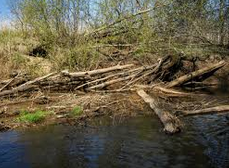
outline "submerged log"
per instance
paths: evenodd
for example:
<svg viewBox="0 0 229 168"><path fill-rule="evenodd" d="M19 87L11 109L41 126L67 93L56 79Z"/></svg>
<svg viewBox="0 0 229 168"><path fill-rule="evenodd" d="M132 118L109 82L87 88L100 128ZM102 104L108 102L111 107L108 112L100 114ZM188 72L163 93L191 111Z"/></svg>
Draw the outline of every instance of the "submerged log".
<svg viewBox="0 0 229 168"><path fill-rule="evenodd" d="M167 84L167 88L169 88L183 85L185 83L191 81L189 80L193 80L199 77L207 75L208 76L204 78L201 80L207 79L205 78L209 77L208 74L212 74L213 73L224 66L225 66L226 62L224 61L222 61L218 63L208 67L206 67L202 69L198 70L186 75L182 76L177 79L172 81Z"/></svg>
<svg viewBox="0 0 229 168"><path fill-rule="evenodd" d="M137 92L140 97L147 103L149 104L152 110L154 110L154 111L160 119L164 126L164 130L166 133L173 134L181 131L181 123L179 119L177 117L166 111L161 110L158 106L156 102L156 100L151 97L143 90L138 90Z"/></svg>
<svg viewBox="0 0 229 168"><path fill-rule="evenodd" d="M215 107L214 107L203 109L191 111L183 111L182 110L181 115L187 116L196 115L204 115L208 114L221 113L229 113L229 105L223 105Z"/></svg>

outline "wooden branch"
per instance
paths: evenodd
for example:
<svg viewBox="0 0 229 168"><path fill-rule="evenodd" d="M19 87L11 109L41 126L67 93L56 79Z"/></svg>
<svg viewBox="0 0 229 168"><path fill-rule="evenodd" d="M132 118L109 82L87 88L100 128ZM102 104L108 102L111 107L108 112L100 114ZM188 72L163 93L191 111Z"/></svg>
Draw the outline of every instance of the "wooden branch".
<svg viewBox="0 0 229 168"><path fill-rule="evenodd" d="M169 97L189 97L194 95L195 94L189 93L187 93L179 91L172 89L165 88L160 86L156 86L152 89L155 91L163 94L164 95L168 96Z"/></svg>
<svg viewBox="0 0 229 168"><path fill-rule="evenodd" d="M181 126L180 121L177 117L166 111L162 111L158 106L156 102L156 100L151 97L143 90L138 90L137 92L140 97L147 103L149 104L151 108L157 115L163 124L164 126L164 131L167 133L173 134L181 131Z"/></svg>
<svg viewBox="0 0 229 168"><path fill-rule="evenodd" d="M31 81L29 81L17 87L24 87L28 85L31 85L43 80L48 78L56 74L57 73L50 73L50 74L40 77L37 78Z"/></svg>
<svg viewBox="0 0 229 168"><path fill-rule="evenodd" d="M113 26L123 21L131 18L142 14L147 13L153 10L152 8L150 9L148 9L140 11L130 16L125 17L117 20L109 24L99 28L95 30L94 31L87 34L84 35L86 36L91 36L89 35L94 34L106 29L111 27L112 26Z"/></svg>
<svg viewBox="0 0 229 168"><path fill-rule="evenodd" d="M204 115L208 114L221 113L229 113L229 105L223 105L215 107L214 107L203 109L191 111L183 111L182 110L181 115L187 116L196 115Z"/></svg>
<svg viewBox="0 0 229 168"><path fill-rule="evenodd" d="M125 81L130 79L136 76L134 75L136 74L125 77L116 79L102 83L91 87L85 90L89 91L98 89L102 89L103 88L111 85L117 83Z"/></svg>
<svg viewBox="0 0 229 168"><path fill-rule="evenodd" d="M126 87L131 85L135 83L141 79L157 72L160 68L163 62L163 60L161 59L159 59L159 63L157 64L152 65L151 69L152 68L154 69L150 70L144 74L137 78L131 81L126 85L123 87L123 89L126 88Z"/></svg>
<svg viewBox="0 0 229 168"><path fill-rule="evenodd" d="M17 92L21 92L26 91L31 89L35 89L37 87L33 85L28 85L23 87L18 87L11 90L6 90L2 92L0 92L0 97L7 96L12 94L16 94Z"/></svg>
<svg viewBox="0 0 229 168"><path fill-rule="evenodd" d="M112 71L126 69L135 65L132 64L128 64L126 65L122 65L124 66L118 65L112 67L101 69L94 70L85 72L82 72L70 73L67 71L63 71L61 72L63 76L66 76L75 78L80 77L91 76L100 74L107 73Z"/></svg>
<svg viewBox="0 0 229 168"><path fill-rule="evenodd" d="M8 81L9 82L5 84L0 90L0 92L1 92L14 81L19 75L18 73L18 75Z"/></svg>
<svg viewBox="0 0 229 168"><path fill-rule="evenodd" d="M57 73L50 73L50 74L37 78L31 81L29 81L17 87L10 90L5 90L7 91L0 92L0 97L3 96L5 96L17 93L18 92L26 91L27 90L36 88L37 87L33 84L37 84L36 83L45 79Z"/></svg>
<svg viewBox="0 0 229 168"><path fill-rule="evenodd" d="M183 83L189 82L189 81L201 76L211 73L213 73L219 69L226 65L226 62L224 61L222 61L209 67L206 67L202 69L198 70L186 75L182 76L175 80L170 82L171 83L168 83L166 87L169 88L179 86L185 84Z"/></svg>
<svg viewBox="0 0 229 168"><path fill-rule="evenodd" d="M144 66L129 70L130 71L121 72L116 74L112 74L108 76L98 79L97 79L93 81L88 82L79 86L76 88L74 89L77 90L83 87L88 86L92 84L104 81L110 79L114 77L121 76L126 76L134 72L140 71L141 72L145 70L151 69L152 68L156 66L154 65L145 67ZM107 86L109 85L120 82L120 80L122 81L122 79L118 79L119 80L115 79L111 82L112 81L106 82L108 83L104 85L108 85ZM95 87L98 87L103 86L104 84L100 84ZM123 80L128 80L129 78L125 79ZM132 76L134 77L137 75ZM89 90L91 90L90 87Z"/></svg>

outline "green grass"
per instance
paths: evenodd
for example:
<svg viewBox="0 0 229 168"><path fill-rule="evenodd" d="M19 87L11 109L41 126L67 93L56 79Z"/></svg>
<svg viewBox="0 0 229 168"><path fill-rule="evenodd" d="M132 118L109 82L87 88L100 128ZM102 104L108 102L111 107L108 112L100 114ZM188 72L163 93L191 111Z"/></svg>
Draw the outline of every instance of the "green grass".
<svg viewBox="0 0 229 168"><path fill-rule="evenodd" d="M20 116L18 117L18 121L28 123L38 123L46 119L45 118L49 113L50 115L50 112L39 110L38 110L33 113L31 113L25 110L23 110L20 112Z"/></svg>
<svg viewBox="0 0 229 168"><path fill-rule="evenodd" d="M79 116L83 113L83 109L79 106L75 106L71 112L71 116Z"/></svg>

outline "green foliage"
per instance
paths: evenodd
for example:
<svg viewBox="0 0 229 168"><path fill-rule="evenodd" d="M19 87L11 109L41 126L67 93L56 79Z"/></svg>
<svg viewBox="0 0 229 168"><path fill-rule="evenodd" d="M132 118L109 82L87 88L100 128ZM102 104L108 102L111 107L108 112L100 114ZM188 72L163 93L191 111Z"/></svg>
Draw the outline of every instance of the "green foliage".
<svg viewBox="0 0 229 168"><path fill-rule="evenodd" d="M38 110L33 113L31 113L25 110L23 110L20 112L20 116L18 117L18 121L28 123L38 123L44 120L45 120L45 118L49 113L50 115L50 112Z"/></svg>
<svg viewBox="0 0 229 168"><path fill-rule="evenodd" d="M30 35L26 38L32 37L48 50L49 54L49 58L55 70L60 70L64 69L77 70L93 69L103 64L104 60L115 60L120 61L119 58L112 58L112 52L118 49L125 52L133 51L130 56L140 59L144 59L145 55L164 55L174 51L179 52L205 54L201 48L203 44L206 46L210 44L214 46L220 45L223 46L229 45L229 29L227 28L229 24L229 0L214 1L206 0L191 1L165 0L118 0L27 0L12 0L12 5L11 10L17 20L19 30L25 34ZM16 35L9 31L0 32L0 43L9 42ZM38 74L39 67L23 65L23 60L17 55L13 57L14 61L27 67L32 74ZM98 47L103 45L122 44L131 44L133 47L127 49L111 47L110 50Z"/></svg>
<svg viewBox="0 0 229 168"><path fill-rule="evenodd" d="M79 106L75 106L71 112L71 115L75 117L78 116L79 116L83 113L83 109Z"/></svg>
<svg viewBox="0 0 229 168"><path fill-rule="evenodd" d="M99 53L94 49L93 49L89 43L85 44L79 44L78 46L66 48L61 47L54 47L54 48L50 55L52 55L50 58L51 62L53 63L55 68L58 70L61 70L58 68L65 69L75 70L80 69L89 69L91 68L99 61L100 57ZM59 49L57 50L56 48L57 48Z"/></svg>

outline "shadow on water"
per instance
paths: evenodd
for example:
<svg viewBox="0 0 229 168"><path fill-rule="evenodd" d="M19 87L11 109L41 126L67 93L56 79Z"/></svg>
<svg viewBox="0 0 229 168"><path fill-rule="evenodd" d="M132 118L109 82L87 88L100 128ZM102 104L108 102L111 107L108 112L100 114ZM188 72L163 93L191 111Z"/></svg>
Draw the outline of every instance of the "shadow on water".
<svg viewBox="0 0 229 168"><path fill-rule="evenodd" d="M22 168L39 167L45 168L52 167L59 168L70 167L109 168L124 167L138 168L142 167L149 168L155 167L176 168L190 167L191 168L212 167L227 168L229 164L229 136L228 119L224 116L213 116L211 117L201 117L188 119L185 131L183 133L173 136L165 135L161 130L161 125L156 117L140 117L128 120L121 123L116 123L108 118L98 119L89 123L90 126L84 128L65 126L52 126L43 128L24 131L13 131L0 134L0 167L5 168L24 167Z"/></svg>

